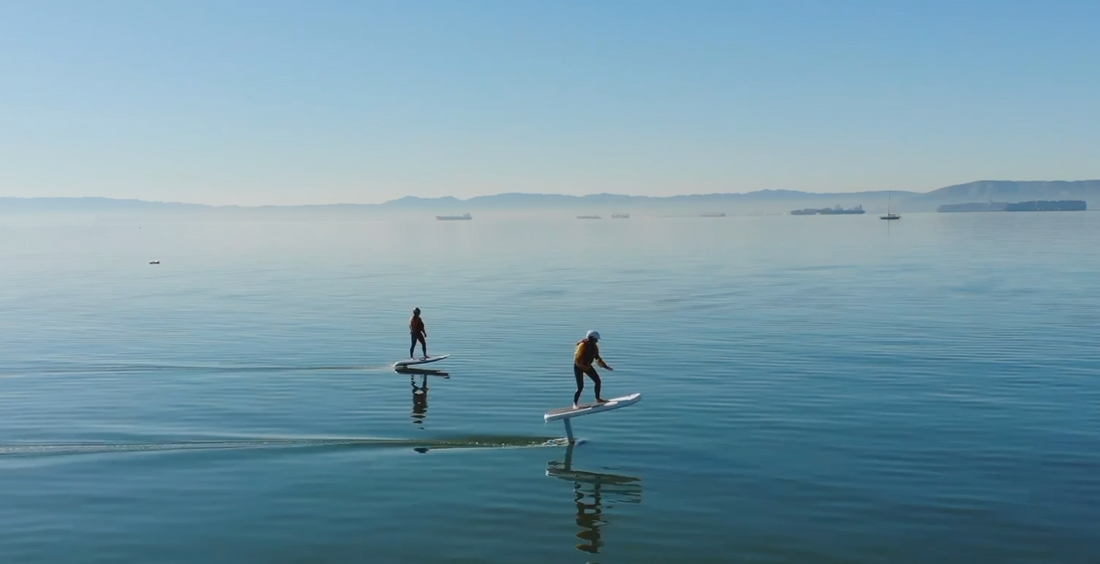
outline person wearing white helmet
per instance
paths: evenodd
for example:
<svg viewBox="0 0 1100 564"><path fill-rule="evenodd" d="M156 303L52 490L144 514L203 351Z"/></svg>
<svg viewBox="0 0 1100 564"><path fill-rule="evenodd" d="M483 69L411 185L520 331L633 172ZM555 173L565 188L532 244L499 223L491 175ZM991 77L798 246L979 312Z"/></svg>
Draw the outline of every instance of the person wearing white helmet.
<svg viewBox="0 0 1100 564"><path fill-rule="evenodd" d="M415 347L418 342L422 345L423 358L427 358L426 345L426 332L423 320L420 316L420 310L418 307L413 309L413 314L410 320L409 325L411 337L410 353L410 358L414 358Z"/></svg>
<svg viewBox="0 0 1100 564"><path fill-rule="evenodd" d="M598 342L600 338L598 331L589 330L584 340L578 342L576 347L573 368L577 389L574 396L573 409L577 408L584 386L584 375L589 376L595 383L595 394L597 403L607 403L601 396L601 378L592 365L595 362L610 371L614 369L601 358L598 348Z"/></svg>

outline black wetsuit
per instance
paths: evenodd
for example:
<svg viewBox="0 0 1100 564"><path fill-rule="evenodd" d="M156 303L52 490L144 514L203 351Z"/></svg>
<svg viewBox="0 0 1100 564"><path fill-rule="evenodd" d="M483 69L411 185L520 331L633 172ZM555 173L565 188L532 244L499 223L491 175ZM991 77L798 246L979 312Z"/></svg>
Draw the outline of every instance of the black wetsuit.
<svg viewBox="0 0 1100 564"><path fill-rule="evenodd" d="M426 348L426 342L423 335L424 331L424 324L422 319L418 316L414 316L410 321L411 342L410 349L410 357L414 356L415 347L418 342L421 344L424 356L427 357Z"/></svg>
<svg viewBox="0 0 1100 564"><path fill-rule="evenodd" d="M599 375L592 364L599 355L597 343L585 340L578 343L578 347L573 368L577 389L574 396L574 404L578 403L584 387L584 375L588 376L595 382L595 392L596 398L601 398L601 380ZM587 368L582 368L581 363L589 367Z"/></svg>

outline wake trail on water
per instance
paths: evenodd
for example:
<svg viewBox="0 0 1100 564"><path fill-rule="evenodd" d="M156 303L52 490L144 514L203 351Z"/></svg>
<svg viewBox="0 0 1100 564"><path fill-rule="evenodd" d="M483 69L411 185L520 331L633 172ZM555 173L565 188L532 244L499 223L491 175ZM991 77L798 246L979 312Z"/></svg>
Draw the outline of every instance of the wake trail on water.
<svg viewBox="0 0 1100 564"><path fill-rule="evenodd" d="M278 365L267 365L197 364L106 363L76 363L72 364L46 365L29 365L22 367L8 367L4 376L95 373L114 373L118 374L133 373L182 372L243 373L254 372L300 372L323 371L353 371L376 372L392 370L392 364L378 365L318 365L312 366Z"/></svg>
<svg viewBox="0 0 1100 564"><path fill-rule="evenodd" d="M298 449L411 448L420 452L448 449L500 449L553 447L567 445L567 440L563 438L500 436L469 436L446 439L326 438L246 438L227 440L191 440L135 442L90 442L11 444L0 444L0 457L53 456L87 454L103 454L145 452L222 450Z"/></svg>

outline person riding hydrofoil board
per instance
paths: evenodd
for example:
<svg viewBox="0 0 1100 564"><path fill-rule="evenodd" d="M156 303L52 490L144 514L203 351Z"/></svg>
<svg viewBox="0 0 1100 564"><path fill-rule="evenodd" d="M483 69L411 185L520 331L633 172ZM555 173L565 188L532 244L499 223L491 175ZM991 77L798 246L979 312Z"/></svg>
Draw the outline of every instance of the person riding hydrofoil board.
<svg viewBox="0 0 1100 564"><path fill-rule="evenodd" d="M415 358L414 353L417 342L421 344L424 360L428 357L426 350L426 332L424 322L420 315L421 311L418 307L413 309L413 314L409 323L411 338L410 353L409 351L410 358Z"/></svg>
<svg viewBox="0 0 1100 564"><path fill-rule="evenodd" d="M604 403L608 402L601 397L601 378L592 365L595 362L610 371L614 371L612 367L605 363L600 355L597 344L600 338L598 331L589 330L584 340L578 342L575 352L573 369L577 388L574 396L573 409L577 409L584 386L584 376L586 375L594 381L595 387L595 394L597 403Z"/></svg>

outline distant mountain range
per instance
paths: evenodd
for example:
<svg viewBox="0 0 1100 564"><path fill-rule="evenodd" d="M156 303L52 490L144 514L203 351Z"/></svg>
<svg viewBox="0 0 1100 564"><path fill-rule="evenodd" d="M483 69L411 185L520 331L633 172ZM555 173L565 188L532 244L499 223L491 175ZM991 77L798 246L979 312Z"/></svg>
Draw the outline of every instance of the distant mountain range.
<svg viewBox="0 0 1100 564"><path fill-rule="evenodd" d="M196 204L101 198L0 198L0 213L59 212L88 213L117 213L140 212L285 214L306 211L338 215L389 212L402 212L422 214L487 211L492 210L566 210L600 213L643 211L696 214L704 212L749 213L785 213L795 209L861 205L871 213L885 211L889 201L891 211L902 212L934 211L939 205L973 202L1077 199L1086 201L1093 210L1100 205L1100 180L1076 181L980 181L946 187L926 193L887 190L846 193L818 193L790 190L766 190L744 193L718 193L660 197L601 194L578 196L550 194L507 193L462 200L454 197L424 198L409 196L379 204L344 204L301 206L211 206Z"/></svg>
<svg viewBox="0 0 1100 564"><path fill-rule="evenodd" d="M615 212L637 210L674 210L715 211L715 206L729 206L732 212L734 208L758 208L762 206L786 211L791 205L807 201L823 201L846 204L868 198L886 200L888 191L825 194L788 190L763 190L746 193L724 193L681 195L662 197L622 195L605 193L580 196L549 194L509 193L475 197L463 201L453 197L439 198L406 197L381 204L385 208L413 210L497 210L552 209ZM917 195L913 192L897 192L897 197Z"/></svg>
<svg viewBox="0 0 1100 564"><path fill-rule="evenodd" d="M946 187L928 193L915 195L905 201L907 205L926 207L933 207L945 204L997 201L1017 202L1039 200L1085 200L1091 208L1096 205L1100 205L1100 180L1084 180L1080 181L980 181Z"/></svg>

